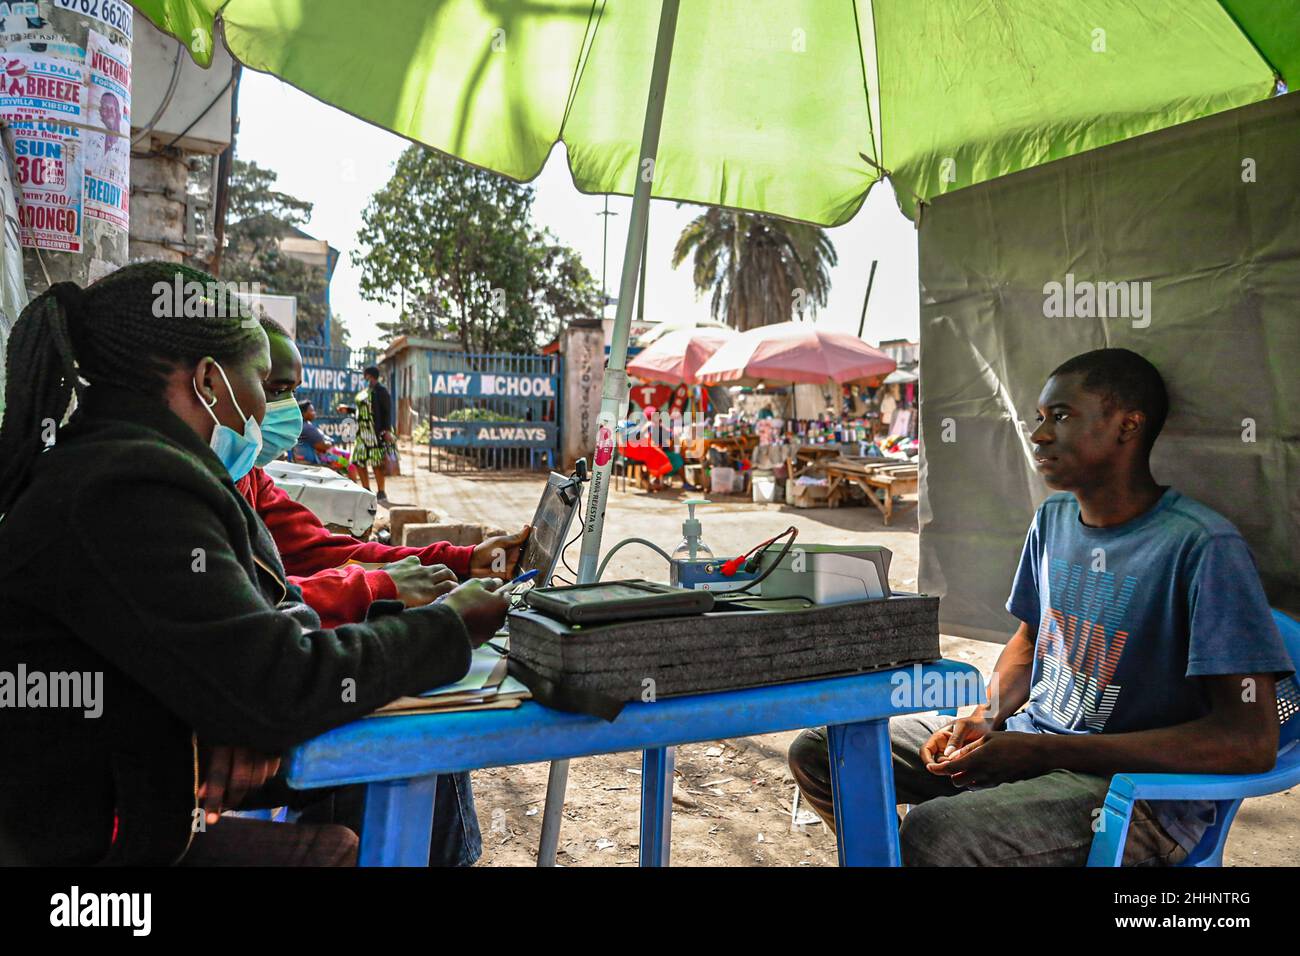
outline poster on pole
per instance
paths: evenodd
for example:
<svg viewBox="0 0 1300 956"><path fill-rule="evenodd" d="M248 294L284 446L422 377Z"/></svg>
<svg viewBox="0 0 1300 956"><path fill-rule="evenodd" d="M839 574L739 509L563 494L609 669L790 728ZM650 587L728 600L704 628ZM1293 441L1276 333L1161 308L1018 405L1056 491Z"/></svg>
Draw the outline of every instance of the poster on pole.
<svg viewBox="0 0 1300 956"><path fill-rule="evenodd" d="M75 134L75 129L55 124L25 121L10 121L11 144L21 197L19 215L23 246L79 253L82 247L83 158L81 141Z"/></svg>
<svg viewBox="0 0 1300 956"><path fill-rule="evenodd" d="M0 55L0 112L7 117L19 117L50 122L81 123L83 117L82 102L87 80L82 49L70 44L59 44L68 50L45 49L42 53L10 49Z"/></svg>
<svg viewBox="0 0 1300 956"><path fill-rule="evenodd" d="M87 43L86 62L89 73L89 95L86 122L91 129L86 132L84 154L85 188L85 216L109 223L127 232L129 224L130 109L131 55L130 48L111 42L106 35L90 32Z"/></svg>
<svg viewBox="0 0 1300 956"><path fill-rule="evenodd" d="M83 49L72 44L41 42L42 51L15 49L16 44L0 56L0 117L6 120L20 196L20 227L23 246L70 252L81 252L83 235L84 151L80 126L84 121L83 103L88 82Z"/></svg>

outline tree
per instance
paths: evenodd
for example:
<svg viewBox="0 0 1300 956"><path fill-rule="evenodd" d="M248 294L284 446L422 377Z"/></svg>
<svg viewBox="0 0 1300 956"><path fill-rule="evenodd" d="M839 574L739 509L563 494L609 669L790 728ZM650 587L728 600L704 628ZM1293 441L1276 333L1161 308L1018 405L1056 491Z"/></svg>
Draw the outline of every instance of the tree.
<svg viewBox="0 0 1300 956"><path fill-rule="evenodd" d="M286 255L280 251L279 240L292 234L310 219L312 203L273 189L277 174L256 164L235 159L231 172L229 217L234 221L226 228L227 245L223 256L222 277L226 281L258 283L265 293L296 296L298 338L305 341L322 337L326 318L325 294L327 285L325 271Z"/></svg>
<svg viewBox="0 0 1300 956"><path fill-rule="evenodd" d="M688 256L693 256L693 278L697 294L711 293L711 315L740 331L781 322L825 306L830 286L829 269L837 263L835 248L824 230L815 226L721 208L709 208L685 227L674 249L673 264L677 268Z"/></svg>
<svg viewBox="0 0 1300 956"><path fill-rule="evenodd" d="M599 315L599 291L579 255L530 221L534 189L414 145L402 153L390 181L371 198L358 238L365 251L353 253L353 262L362 270L361 293L368 300L401 306L399 322L380 325L389 334L453 335L466 351L533 351L542 339L551 337L569 319Z"/></svg>
<svg viewBox="0 0 1300 956"><path fill-rule="evenodd" d="M331 343L333 348L347 348L350 346L349 337L349 332L346 323L338 313L334 313L330 316L331 330Z"/></svg>

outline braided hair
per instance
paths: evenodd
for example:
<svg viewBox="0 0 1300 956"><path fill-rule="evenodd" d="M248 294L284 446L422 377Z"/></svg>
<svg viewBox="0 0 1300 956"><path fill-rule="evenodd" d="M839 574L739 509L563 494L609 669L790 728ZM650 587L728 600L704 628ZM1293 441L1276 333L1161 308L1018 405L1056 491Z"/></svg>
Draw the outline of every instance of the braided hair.
<svg viewBox="0 0 1300 956"><path fill-rule="evenodd" d="M257 324L240 317L238 308L214 309L207 304L192 316L174 296L177 281L186 295L185 283L200 282L206 294L218 280L201 271L173 263L153 261L127 265L83 289L71 282L56 283L26 306L12 330L7 349L4 416L0 426L0 515L6 514L27 482L35 458L45 445L41 435L47 421L62 422L73 397L96 385L113 386L161 398L170 373L210 355L221 363L243 357L260 343L262 334ZM170 307L158 308L165 295Z"/></svg>

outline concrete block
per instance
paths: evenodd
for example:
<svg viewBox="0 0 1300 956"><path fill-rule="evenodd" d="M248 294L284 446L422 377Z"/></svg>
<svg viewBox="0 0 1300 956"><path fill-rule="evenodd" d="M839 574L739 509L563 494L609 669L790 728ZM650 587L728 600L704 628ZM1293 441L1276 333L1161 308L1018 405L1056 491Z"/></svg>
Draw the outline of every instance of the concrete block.
<svg viewBox="0 0 1300 956"><path fill-rule="evenodd" d="M393 542L399 542L403 540L403 528L409 524L421 524L430 523L431 519L427 509L403 506L396 506L388 509L388 520Z"/></svg>
<svg viewBox="0 0 1300 956"><path fill-rule="evenodd" d="M460 523L411 523L404 526L402 544L408 547L423 547L436 542L445 541L457 546L477 545L483 541L483 529L480 525Z"/></svg>

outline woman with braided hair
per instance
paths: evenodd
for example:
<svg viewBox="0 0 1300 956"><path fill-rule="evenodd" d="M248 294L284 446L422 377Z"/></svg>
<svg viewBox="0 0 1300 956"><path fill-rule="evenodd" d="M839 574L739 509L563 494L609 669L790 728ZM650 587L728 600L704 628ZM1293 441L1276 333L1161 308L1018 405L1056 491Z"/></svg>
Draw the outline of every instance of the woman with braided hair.
<svg viewBox="0 0 1300 956"><path fill-rule="evenodd" d="M228 314L200 294L216 280L186 267L158 262L130 265L85 288L59 282L32 302L17 320L8 344L5 412L0 432L0 827L0 862L66 866L93 863L351 863L356 837L344 827L293 825L219 816L273 776L283 750L396 698L459 679L468 670L471 648L492 636L507 606L478 581L466 582L435 605L404 610L398 602L375 602L366 622L325 630L289 583L266 528L233 486L258 456L269 359L267 337L256 320Z"/></svg>

